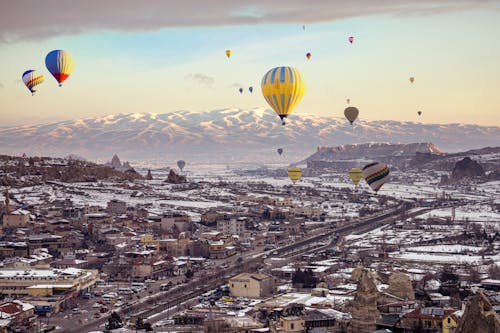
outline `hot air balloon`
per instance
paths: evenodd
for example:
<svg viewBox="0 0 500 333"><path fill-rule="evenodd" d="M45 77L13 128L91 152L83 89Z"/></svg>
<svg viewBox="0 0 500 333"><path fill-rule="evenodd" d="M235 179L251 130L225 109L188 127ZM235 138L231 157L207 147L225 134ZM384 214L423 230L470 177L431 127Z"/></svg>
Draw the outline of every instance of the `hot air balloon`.
<svg viewBox="0 0 500 333"><path fill-rule="evenodd" d="M232 53L232 51L228 49L228 50L225 51L226 56L227 56L229 59Z"/></svg>
<svg viewBox="0 0 500 333"><path fill-rule="evenodd" d="M296 167L292 167L288 169L288 176L294 185L301 177L302 173L302 172L300 168Z"/></svg>
<svg viewBox="0 0 500 333"><path fill-rule="evenodd" d="M38 74L36 70L26 70L22 75L22 79L27 88L29 89L33 96L37 90L37 86L43 82L44 81L44 77L42 74Z"/></svg>
<svg viewBox="0 0 500 333"><path fill-rule="evenodd" d="M177 165L181 171L182 171L185 165L186 164L184 160L179 160L178 162L177 160Z"/></svg>
<svg viewBox="0 0 500 333"><path fill-rule="evenodd" d="M306 57L309 61L311 57L312 56L310 52L306 53Z"/></svg>
<svg viewBox="0 0 500 333"><path fill-rule="evenodd" d="M422 113L422 111L419 111L417 113L420 117Z"/></svg>
<svg viewBox="0 0 500 333"><path fill-rule="evenodd" d="M348 41L352 44L354 40L354 37L352 36L348 38Z"/></svg>
<svg viewBox="0 0 500 333"><path fill-rule="evenodd" d="M363 177L363 171L359 168L352 168L349 172L349 177L356 186Z"/></svg>
<svg viewBox="0 0 500 333"><path fill-rule="evenodd" d="M58 82L60 87L63 83L72 72L74 68L75 64L74 58L68 51L62 50L53 50L47 54L45 60L46 66L48 70L54 77Z"/></svg>
<svg viewBox="0 0 500 333"><path fill-rule="evenodd" d="M284 66L282 67L275 67L268 71L264 76L261 83L262 93L267 102L274 110L282 120L282 124L285 125L284 119L292 112L294 108L300 101L305 93L306 87L305 82L300 73L297 69L290 67Z"/></svg>
<svg viewBox="0 0 500 333"><path fill-rule="evenodd" d="M277 151L279 155L282 155L283 151L283 148L278 148Z"/></svg>
<svg viewBox="0 0 500 333"><path fill-rule="evenodd" d="M382 186L382 185L389 181L389 170L388 166L382 163L377 162L373 162L363 167L363 177L371 188L377 193Z"/></svg>
<svg viewBox="0 0 500 333"><path fill-rule="evenodd" d="M346 99L347 104L350 104L350 99L348 99L350 98Z"/></svg>
<svg viewBox="0 0 500 333"><path fill-rule="evenodd" d="M413 76L409 78L409 81L412 83L414 83L415 79Z"/></svg>
<svg viewBox="0 0 500 333"><path fill-rule="evenodd" d="M351 125L352 125L354 121L355 121L359 114L359 110L355 107L348 107L344 110L344 114L346 118L350 121Z"/></svg>
<svg viewBox="0 0 500 333"><path fill-rule="evenodd" d="M253 93L253 87L251 86L248 88L250 93Z"/></svg>
<svg viewBox="0 0 500 333"><path fill-rule="evenodd" d="M239 91L242 95L243 91L243 88L239 88Z"/></svg>

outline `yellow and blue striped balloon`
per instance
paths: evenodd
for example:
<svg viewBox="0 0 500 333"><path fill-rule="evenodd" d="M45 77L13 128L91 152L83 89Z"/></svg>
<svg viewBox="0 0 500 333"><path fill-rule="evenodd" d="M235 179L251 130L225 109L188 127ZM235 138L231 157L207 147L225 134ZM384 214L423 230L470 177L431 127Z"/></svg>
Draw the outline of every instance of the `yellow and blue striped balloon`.
<svg viewBox="0 0 500 333"><path fill-rule="evenodd" d="M262 93L267 102L274 110L282 120L282 124L285 125L284 119L290 114L300 101L305 93L306 87L304 79L298 70L292 67L283 66L281 67L276 67L268 71L264 76L261 83Z"/></svg>

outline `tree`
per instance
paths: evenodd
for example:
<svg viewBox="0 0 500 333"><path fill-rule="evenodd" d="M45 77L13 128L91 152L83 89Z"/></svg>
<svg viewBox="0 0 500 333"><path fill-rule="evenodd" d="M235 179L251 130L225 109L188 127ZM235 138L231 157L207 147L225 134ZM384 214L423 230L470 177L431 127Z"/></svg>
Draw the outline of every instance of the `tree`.
<svg viewBox="0 0 500 333"><path fill-rule="evenodd" d="M475 283L479 283L481 279L480 273L476 267L473 267L471 266L468 271L469 277L469 281Z"/></svg>
<svg viewBox="0 0 500 333"><path fill-rule="evenodd" d="M185 274L185 276L187 279L191 279L194 275L193 271L189 269L188 269Z"/></svg>
<svg viewBox="0 0 500 333"><path fill-rule="evenodd" d="M110 317L108 318L108 322L105 326L106 330L112 330L120 328L124 327L123 326L123 324L121 318L116 312L112 312Z"/></svg>
<svg viewBox="0 0 500 333"><path fill-rule="evenodd" d="M500 279L500 266L496 265L491 265L488 270L488 276L492 279Z"/></svg>

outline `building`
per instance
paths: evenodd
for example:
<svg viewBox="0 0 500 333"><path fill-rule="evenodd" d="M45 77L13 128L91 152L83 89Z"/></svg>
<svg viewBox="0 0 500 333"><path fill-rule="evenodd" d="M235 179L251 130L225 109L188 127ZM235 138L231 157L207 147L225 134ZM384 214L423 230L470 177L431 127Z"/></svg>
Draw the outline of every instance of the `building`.
<svg viewBox="0 0 500 333"><path fill-rule="evenodd" d="M3 228L22 228L26 227L29 221L30 217L30 212L22 209L19 209L12 212L6 213L4 213L2 221L3 221Z"/></svg>
<svg viewBox="0 0 500 333"><path fill-rule="evenodd" d="M450 317L450 315L457 311L454 309L445 309L437 307L427 307L423 308L418 308L412 311L405 314L400 320L400 327L410 332L418 329L423 332L441 332L442 328L443 320Z"/></svg>
<svg viewBox="0 0 500 333"><path fill-rule="evenodd" d="M93 286L98 278L98 271L94 270L84 270L72 268L62 269L37 269L33 268L27 269L5 269L0 269L0 294L7 295L20 295L43 296L48 296L66 293L76 291L86 290Z"/></svg>
<svg viewBox="0 0 500 333"><path fill-rule="evenodd" d="M229 279L229 286L231 295L235 297L257 298L261 298L266 297L270 295L274 292L274 281L272 277L268 275L264 274L252 273L241 273Z"/></svg>
<svg viewBox="0 0 500 333"><path fill-rule="evenodd" d="M187 214L174 212L175 213L166 213L162 215L160 222L160 227L162 231L167 231L177 233L183 232L189 230L191 225L191 218Z"/></svg>
<svg viewBox="0 0 500 333"><path fill-rule="evenodd" d="M119 215L127 213L127 206L126 202L115 199L108 201L106 211L110 214L115 215Z"/></svg>
<svg viewBox="0 0 500 333"><path fill-rule="evenodd" d="M20 328L23 324L27 324L29 320L33 317L35 313L34 311L35 307L33 305L16 300L13 301L0 303L0 333L4 333L11 332L13 327Z"/></svg>
<svg viewBox="0 0 500 333"><path fill-rule="evenodd" d="M224 218L217 220L217 231L218 231L225 235L242 235L246 231L245 226L247 218L243 217L238 217L240 218Z"/></svg>
<svg viewBox="0 0 500 333"><path fill-rule="evenodd" d="M305 324L305 320L302 318L298 316L290 316L286 317L281 317L280 320L280 325L284 332L291 333L300 332L304 332Z"/></svg>
<svg viewBox="0 0 500 333"><path fill-rule="evenodd" d="M442 327L443 333L454 333L458 325L458 323L463 313L462 311L456 311L453 313L449 314L444 317L442 323Z"/></svg>

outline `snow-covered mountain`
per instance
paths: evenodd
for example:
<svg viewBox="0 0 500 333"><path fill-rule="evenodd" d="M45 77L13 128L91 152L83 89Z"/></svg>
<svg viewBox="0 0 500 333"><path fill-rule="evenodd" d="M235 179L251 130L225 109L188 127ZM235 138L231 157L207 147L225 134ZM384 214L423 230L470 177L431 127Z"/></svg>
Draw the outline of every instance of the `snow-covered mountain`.
<svg viewBox="0 0 500 333"><path fill-rule="evenodd" d="M310 155L319 146L336 146L344 144L375 142L407 143L418 142L432 142L444 151L455 151L497 145L500 141L500 127L454 124L424 124L412 122L384 121L366 121L360 118L352 127L345 119L302 114L290 115L287 126L282 126L274 112L262 108L246 109L229 108L200 113L185 111L163 114L140 113L111 115L100 117L59 122L41 125L0 128L0 146L4 154L20 155L24 153L29 155L62 156L76 154L93 159L108 159L115 153L127 159L153 159L171 161L178 159L209 163L254 162L290 162L300 160ZM280 146L285 151L281 157L275 152Z"/></svg>

